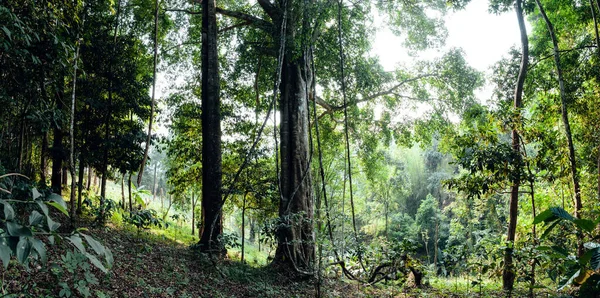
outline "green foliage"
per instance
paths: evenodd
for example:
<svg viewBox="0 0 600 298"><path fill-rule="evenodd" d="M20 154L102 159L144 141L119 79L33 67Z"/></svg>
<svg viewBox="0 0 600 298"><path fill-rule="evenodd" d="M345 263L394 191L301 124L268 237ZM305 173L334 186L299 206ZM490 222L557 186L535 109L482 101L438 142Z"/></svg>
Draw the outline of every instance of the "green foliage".
<svg viewBox="0 0 600 298"><path fill-rule="evenodd" d="M137 228L138 232L143 229L147 229L153 226L160 228L167 225L161 218L157 216L157 212L152 209L143 209L139 210L135 210L129 213L129 215L124 218L127 223L131 224Z"/></svg>
<svg viewBox="0 0 600 298"><path fill-rule="evenodd" d="M558 289L561 290L572 284L581 285L588 291L592 289L599 289L597 282L597 273L600 268L600 244L593 242L587 242L584 246L587 251L582 255L575 258L570 254L576 250L576 247L565 247L563 243L557 243L551 246L540 246L537 250L548 253L547 259L562 267L560 271L562 274ZM592 234L599 221L593 221L585 219L577 219L572 216L565 210L559 207L552 207L539 214L534 220L534 224L544 223L547 228L542 237L544 239L553 240L548 238L549 233L554 229L562 222L566 222L571 223L578 233L586 233L590 238L596 239Z"/></svg>

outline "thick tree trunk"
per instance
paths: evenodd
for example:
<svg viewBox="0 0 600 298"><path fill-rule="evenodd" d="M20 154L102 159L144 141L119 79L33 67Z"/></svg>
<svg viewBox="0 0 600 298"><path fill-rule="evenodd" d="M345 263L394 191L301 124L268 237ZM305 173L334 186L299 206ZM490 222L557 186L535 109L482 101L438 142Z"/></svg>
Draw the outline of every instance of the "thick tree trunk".
<svg viewBox="0 0 600 298"><path fill-rule="evenodd" d="M507 244L504 257L503 278L503 289L511 296L514 285L515 275L513 261L513 247L516 234L517 219L518 213L518 205L520 181L521 163L520 141L518 131L516 127L521 124L521 116L520 111L522 107L522 98L524 82L527 74L528 60L529 56L528 47L528 40L523 13L523 4L522 0L515 1L515 8L520 30L522 52L521 53L521 62L520 69L516 84L514 96L514 106L517 113L514 123L515 127L512 131L512 148L515 156L518 156L517 161L514 167L515 177L512 182L509 204L509 221L507 235Z"/></svg>
<svg viewBox="0 0 600 298"><path fill-rule="evenodd" d="M279 217L281 224L277 233L278 245L273 262L290 266L298 272L307 273L312 272L315 259L313 220L313 202L312 179L310 174L308 129L309 131L308 117L307 82L304 76L310 77L310 70L308 65L302 63L304 57L292 58L287 53L284 58L280 88L281 98L280 107L281 111L280 144L281 169L280 176L281 198L279 209Z"/></svg>
<svg viewBox="0 0 600 298"><path fill-rule="evenodd" d="M546 23L553 45L553 52L558 80L561 103L561 114L567 139L569 154L570 168L573 182L574 198L574 214L577 219L581 218L581 211L582 207L579 175L576 162L576 156L572 138L572 136L568 114L567 102L567 95L566 93L562 67L560 61L560 54L557 37L554 28L545 11L540 1L541 0L536 0L536 4L537 4L541 14ZM578 256L582 256L584 252L583 245L583 234L578 232Z"/></svg>
<svg viewBox="0 0 600 298"><path fill-rule="evenodd" d="M204 0L202 4L202 122L202 164L203 168L202 183L202 207L204 214L204 229L200 240L201 250L209 252L223 252L225 248L216 242L222 230L221 213L221 206L222 202L221 191L222 186L221 145L219 66L218 60L217 41L216 9L214 0Z"/></svg>
<svg viewBox="0 0 600 298"><path fill-rule="evenodd" d="M156 78L158 58L157 48L158 38L158 27L159 5L159 1L157 0L155 2L155 8L154 31L154 53L153 60L153 81L151 103L151 111L149 120L148 131L144 153L139 172L137 180L138 188L141 183L142 177L144 172L144 168L147 161L149 150L151 143L152 128L154 115L155 105L155 100Z"/></svg>

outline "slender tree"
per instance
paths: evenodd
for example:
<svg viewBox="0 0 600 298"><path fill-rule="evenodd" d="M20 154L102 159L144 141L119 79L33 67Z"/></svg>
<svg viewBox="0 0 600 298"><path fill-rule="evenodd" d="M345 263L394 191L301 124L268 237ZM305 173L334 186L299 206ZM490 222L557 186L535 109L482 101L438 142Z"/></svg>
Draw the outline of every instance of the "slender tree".
<svg viewBox="0 0 600 298"><path fill-rule="evenodd" d="M570 168L573 184L574 198L573 196L574 210L574 214L576 218L581 218L581 212L582 206L581 197L580 180L577 165L576 157L568 114L567 99L567 95L561 62L557 36L553 25L548 17L544 8L540 0L536 0L536 3L542 17L546 25L553 44L553 54L559 87L559 92L561 104L561 114L568 146L568 155L570 164ZM578 234L578 255L582 256L584 251L582 234Z"/></svg>
<svg viewBox="0 0 600 298"><path fill-rule="evenodd" d="M151 144L152 128L154 116L155 104L155 98L156 80L158 57L158 27L159 5L159 1L157 0L155 2L154 34L153 61L153 77L152 90L151 105L151 109L148 127L148 132L146 142L146 146L144 151L144 155L142 161L140 165L140 169L138 175L137 181L138 187L141 183L143 174L146 162L147 162L149 150Z"/></svg>
<svg viewBox="0 0 600 298"><path fill-rule="evenodd" d="M517 157L513 167L512 183L510 191L509 208L509 221L507 235L507 240L508 244L505 250L503 273L503 288L510 296L514 287L515 271L513 261L514 242L516 233L518 211L519 189L521 182L521 157L520 138L518 129L522 123L521 116L523 89L528 67L529 53L529 43L523 15L523 0L516 0L514 4L520 31L521 47L521 62L515 88L513 106L515 110L513 128L511 133L513 154Z"/></svg>

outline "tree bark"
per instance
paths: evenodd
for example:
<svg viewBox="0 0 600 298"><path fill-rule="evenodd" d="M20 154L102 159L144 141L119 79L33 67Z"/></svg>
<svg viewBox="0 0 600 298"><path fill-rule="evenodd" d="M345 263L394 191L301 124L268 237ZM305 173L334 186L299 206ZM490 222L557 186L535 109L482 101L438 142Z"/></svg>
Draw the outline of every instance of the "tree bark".
<svg viewBox="0 0 600 298"><path fill-rule="evenodd" d="M247 192L245 192L243 197L242 216L241 235L241 263L244 263L245 245L245 220L246 202Z"/></svg>
<svg viewBox="0 0 600 298"><path fill-rule="evenodd" d="M191 235L195 235L195 209L196 203L194 199L194 193L192 189L191 196L192 214L192 218L191 229L192 227Z"/></svg>
<svg viewBox="0 0 600 298"><path fill-rule="evenodd" d="M82 151L79 157L79 165L78 180L78 184L77 205L77 214L82 214L82 199L83 183L85 171L84 155Z"/></svg>
<svg viewBox="0 0 600 298"><path fill-rule="evenodd" d="M108 102L107 110L104 121L105 128L104 135L104 140L105 144L103 156L102 167L101 194L100 203L101 211L100 216L101 220L104 220L103 206L106 199L106 188L108 169L109 150L111 146L110 142L111 132L111 119L114 89L113 91L113 82L114 78L113 69L113 54L109 60L109 61L109 79ZM117 10L114 31L112 52L114 53L117 45L117 37L121 7L121 1L117 0Z"/></svg>
<svg viewBox="0 0 600 298"><path fill-rule="evenodd" d="M125 187L124 183L125 179L125 174L127 173L122 173L121 186L121 197L122 195L121 201L121 205L123 208L124 210L125 206L125 201L126 203L125 196Z"/></svg>
<svg viewBox="0 0 600 298"><path fill-rule="evenodd" d="M71 222L75 222L76 217L77 215L75 202L76 196L75 162L74 126L75 118L76 88L77 84L77 76L79 53L80 49L79 32L77 35L77 46L74 56L73 82L70 115L69 136L70 141L69 160L69 169L71 180L70 200L71 216ZM85 15L84 17L84 23L85 21Z"/></svg>
<svg viewBox="0 0 600 298"><path fill-rule="evenodd" d="M48 141L48 133L44 132L42 137L42 141L40 159L40 179L43 185L47 185L47 177L46 173L47 163Z"/></svg>
<svg viewBox="0 0 600 298"><path fill-rule="evenodd" d="M511 296L514 285L515 275L513 261L513 249L516 232L518 209L519 189L521 181L521 161L520 142L518 128L521 124L521 114L523 87L527 72L529 54L527 33L524 20L523 11L523 0L516 0L515 5L520 32L522 52L521 53L521 63L514 94L514 107L516 111L516 115L513 123L514 127L512 131L512 146L513 154L518 157L514 167L514 176L511 187L509 205L509 221L507 233L507 244L504 256L503 279L503 289Z"/></svg>
<svg viewBox="0 0 600 298"><path fill-rule="evenodd" d="M53 144L51 152L52 158L51 188L54 193L61 194L62 184L63 154L63 132L60 126L56 124L56 120L53 129ZM62 92L56 95L56 110L63 110ZM60 86L58 90L62 90L62 86ZM59 81L63 81L60 78Z"/></svg>
<svg viewBox="0 0 600 298"><path fill-rule="evenodd" d="M153 197L152 199L154 202L156 195L156 186L157 170L157 164L155 164L154 172L154 176L152 189L152 193ZM138 183L139 185L139 182Z"/></svg>
<svg viewBox="0 0 600 298"><path fill-rule="evenodd" d="M564 126L569 152L570 168L573 182L574 198L574 217L580 219L581 217L581 212L582 206L579 176L576 161L576 157L568 115L567 98L562 67L560 61L560 53L558 45L558 40L553 25L549 19L540 1L541 0L536 0L536 3L545 22L553 44L553 52L555 64L559 86L559 90L561 102L561 114ZM578 243L578 256L580 257L584 254L583 241L583 233L577 233Z"/></svg>
<svg viewBox="0 0 600 298"><path fill-rule="evenodd" d="M86 184L86 190L89 191L91 186L92 178L92 167L88 165L88 178Z"/></svg>
<svg viewBox="0 0 600 298"><path fill-rule="evenodd" d="M129 208L129 212L131 213L133 209L132 208L132 190L131 192L132 176L133 172L130 171L128 178L128 192ZM125 207L124 208L125 210Z"/></svg>
<svg viewBox="0 0 600 298"><path fill-rule="evenodd" d="M281 168L280 176L281 194L279 210L279 217L281 224L277 233L278 245L273 262L287 265L300 272L311 273L315 259L313 224L313 195L309 160L308 119L307 82L303 75L311 76L309 66L302 63L304 57L292 58L293 50L288 48L284 57L282 73L280 108L281 123L280 128L280 146Z"/></svg>
<svg viewBox="0 0 600 298"><path fill-rule="evenodd" d="M218 59L217 38L218 28L217 30L215 0L204 0L202 4L202 109L202 165L203 169L202 180L202 206L204 214L204 227L200 243L202 251L221 253L225 250L217 241L222 229L221 214L222 170L221 143L219 67Z"/></svg>
<svg viewBox="0 0 600 298"><path fill-rule="evenodd" d="M151 142L152 128L155 106L155 100L156 78L158 58L157 48L158 38L158 27L159 5L159 1L157 0L155 2L155 8L154 31L154 40L153 73L153 81L151 103L151 112L149 120L148 131L144 153L143 159L140 165L140 170L137 179L138 188L141 183L145 165L147 161L148 157L149 150Z"/></svg>

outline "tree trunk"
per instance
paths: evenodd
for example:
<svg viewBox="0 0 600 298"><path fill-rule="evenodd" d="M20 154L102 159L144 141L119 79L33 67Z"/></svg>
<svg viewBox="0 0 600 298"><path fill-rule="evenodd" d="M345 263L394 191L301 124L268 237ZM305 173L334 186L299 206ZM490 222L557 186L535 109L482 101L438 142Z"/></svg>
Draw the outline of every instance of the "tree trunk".
<svg viewBox="0 0 600 298"><path fill-rule="evenodd" d="M309 164L308 115L307 84L310 85L303 76L310 77L311 72L308 65L302 63L305 57L291 58L293 51L289 48L283 60L282 79L280 87L281 98L280 107L281 122L280 129L280 149L281 165L280 180L281 194L279 210L279 219L282 223L277 232L278 245L273 262L290 266L298 272L311 273L315 259L313 220L313 200L312 181ZM288 38L293 31L288 24Z"/></svg>
<svg viewBox="0 0 600 298"><path fill-rule="evenodd" d="M129 212L131 213L133 209L132 208L132 190L131 192L132 176L133 172L130 171L128 178L128 192L129 208ZM124 208L125 210L125 207Z"/></svg>
<svg viewBox="0 0 600 298"><path fill-rule="evenodd" d="M598 5L598 0L594 1L595 0L589 0L592 15L594 24L594 29L596 45L596 52L599 60L600 58L600 36L598 26L598 22L595 10L594 3L595 2L597 6L598 9L600 9L600 5ZM599 201L600 199L600 147L598 148L597 163L597 168L598 174L597 181L598 179L597 186L597 197ZM600 82L600 74L597 74L596 77L597 82Z"/></svg>
<svg viewBox="0 0 600 298"><path fill-rule="evenodd" d="M521 115L523 87L527 72L529 52L528 49L528 40L523 13L522 0L515 1L515 8L520 30L522 52L521 53L521 62L520 69L516 84L514 96L514 106L517 113L514 123L515 127L512 131L512 149L515 156L518 156L514 171L516 171L516 175L512 182L509 204L509 221L507 235L507 244L504 257L503 278L503 289L511 296L514 285L515 275L513 261L513 256L514 242L516 234L516 230L518 211L518 205L520 181L521 163L520 142L517 128L521 123Z"/></svg>
<svg viewBox="0 0 600 298"><path fill-rule="evenodd" d="M77 214L75 206L76 192L75 165L74 127L76 95L77 77L78 63L80 47L79 34L78 32L77 37L77 46L74 58L73 81L70 115L69 136L70 141L69 160L69 169L71 180L70 200L71 216L71 221L74 222L76 218ZM85 15L84 20L85 22Z"/></svg>
<svg viewBox="0 0 600 298"><path fill-rule="evenodd" d="M77 205L77 214L82 214L82 197L83 183L85 171L84 155L83 152L80 154L79 161L78 184Z"/></svg>
<svg viewBox="0 0 600 298"><path fill-rule="evenodd" d="M18 141L19 146L18 165L18 172L21 173L23 172L23 165L24 153L23 153L25 146L25 117L23 116L20 122L20 126L19 143Z"/></svg>
<svg viewBox="0 0 600 298"><path fill-rule="evenodd" d="M138 188L141 183L145 165L147 161L150 146L151 142L152 126L153 122L155 106L155 100L156 78L158 58L157 50L158 36L158 27L159 5L159 1L157 0L155 2L155 8L154 31L154 51L153 62L153 81L151 103L151 111L149 120L148 131L146 142L146 145L137 180ZM156 167L155 170L156 173Z"/></svg>
<svg viewBox="0 0 600 298"><path fill-rule="evenodd" d="M567 96L564 81L562 67L560 61L560 54L557 37L554 28L545 11L540 1L540 0L535 1L546 24L553 43L553 52L558 80L561 103L561 114L567 139L569 154L570 168L573 182L574 198L574 212L575 218L581 218L581 211L582 207L581 198L580 184L576 161L576 157L572 137L568 114L567 102ZM583 243L583 233L577 233L578 243L578 256L580 257L584 254Z"/></svg>
<svg viewBox="0 0 600 298"><path fill-rule="evenodd" d="M42 138L41 150L40 159L40 178L43 185L47 185L47 177L46 173L47 163L48 141L48 133L44 131Z"/></svg>
<svg viewBox="0 0 600 298"><path fill-rule="evenodd" d="M245 245L245 220L246 202L247 192L245 192L243 198L242 216L241 235L241 263L244 263Z"/></svg>
<svg viewBox="0 0 600 298"><path fill-rule="evenodd" d="M60 126L55 124L53 130L53 144L51 152L52 156L52 165L51 184L51 188L54 193L61 194L62 184L62 171L63 167L62 163L63 159L63 132ZM62 92L58 92L56 100L56 110L63 110L62 96ZM62 85L58 88L62 90ZM60 78L59 81L63 81Z"/></svg>
<svg viewBox="0 0 600 298"><path fill-rule="evenodd" d="M114 62L111 54L111 59L109 59L109 79L108 102L107 110L104 121L105 128L104 135L104 139L105 145L103 154L102 167L101 193L100 204L101 209L100 218L104 219L103 208L106 197L106 187L108 171L108 167L109 149L111 146L110 142L111 134L110 122L111 118L113 101L113 92L114 94L113 85L114 87L113 80L114 80L113 67ZM113 46L112 52L114 52L116 47L119 21L121 9L121 1L117 0L117 11L114 29Z"/></svg>
<svg viewBox="0 0 600 298"><path fill-rule="evenodd" d="M222 230L221 213L222 198L221 193L222 183L221 144L219 68L217 45L217 32L215 0L204 0L202 4L202 115L202 165L203 169L202 182L202 206L204 214L204 229L200 241L201 249L205 251L222 253L225 248L216 242Z"/></svg>
<svg viewBox="0 0 600 298"><path fill-rule="evenodd" d="M124 210L125 207L125 201L126 203L125 196L125 185L124 187L125 175L127 173L122 173L121 186L121 194L122 196L121 201L121 205Z"/></svg>
<svg viewBox="0 0 600 298"><path fill-rule="evenodd" d="M86 190L88 190L89 191L91 186L92 178L92 167L88 165L88 178L86 184Z"/></svg>
<svg viewBox="0 0 600 298"><path fill-rule="evenodd" d="M154 176L152 189L152 193L153 197L152 199L154 202L156 195L156 186L157 170L157 165L155 165L154 172ZM138 183L139 185L139 182Z"/></svg>
<svg viewBox="0 0 600 298"><path fill-rule="evenodd" d="M194 193L192 189L191 195L192 211L192 224L191 229L192 227L191 235L195 235L195 207L196 203L194 199Z"/></svg>

